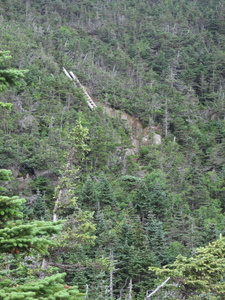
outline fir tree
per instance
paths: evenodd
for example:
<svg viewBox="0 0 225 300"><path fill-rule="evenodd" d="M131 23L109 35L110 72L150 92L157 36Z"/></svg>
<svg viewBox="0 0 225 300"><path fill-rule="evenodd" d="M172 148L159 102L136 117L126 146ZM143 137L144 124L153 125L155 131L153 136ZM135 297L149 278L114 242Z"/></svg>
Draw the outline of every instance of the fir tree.
<svg viewBox="0 0 225 300"><path fill-rule="evenodd" d="M174 295L169 299L216 299L220 300L224 299L225 295L224 273L225 261L225 239L221 237L220 239L212 243L207 246L196 249L196 254L190 258L179 255L175 261L175 262L161 269L153 267L148 268L152 271L156 272L157 275L161 277L169 276L171 285L167 285L167 295ZM161 294L161 300L165 295Z"/></svg>

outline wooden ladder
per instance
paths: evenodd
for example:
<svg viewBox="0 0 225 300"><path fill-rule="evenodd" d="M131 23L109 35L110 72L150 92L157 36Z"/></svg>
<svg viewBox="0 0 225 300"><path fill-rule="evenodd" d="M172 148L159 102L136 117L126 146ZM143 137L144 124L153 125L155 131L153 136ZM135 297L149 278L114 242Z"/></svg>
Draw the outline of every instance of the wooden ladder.
<svg viewBox="0 0 225 300"><path fill-rule="evenodd" d="M88 93L85 88L80 82L76 75L71 71L67 72L67 71L63 66L63 70L65 74L70 80L74 80L79 86L82 90L86 99L88 106L91 110L95 109L97 107L95 103L91 97Z"/></svg>

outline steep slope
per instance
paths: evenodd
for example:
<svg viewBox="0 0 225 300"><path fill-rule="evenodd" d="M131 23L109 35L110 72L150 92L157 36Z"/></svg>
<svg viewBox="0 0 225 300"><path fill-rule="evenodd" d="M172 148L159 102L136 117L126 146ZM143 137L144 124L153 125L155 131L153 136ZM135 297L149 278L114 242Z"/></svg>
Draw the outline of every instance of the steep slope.
<svg viewBox="0 0 225 300"><path fill-rule="evenodd" d="M12 112L1 112L0 127L0 167L13 169L18 178L7 185L9 195L21 193L28 201L24 209L26 220L38 218L47 219L51 217L59 182L65 180L69 186L66 192L68 202L60 207L59 216L68 220L68 234L55 251L51 253L52 263L67 271L67 285L77 283L83 292L89 289L89 298L94 300L107 299L144 299L146 290L154 289L154 275L148 270L148 266L162 266L173 262L177 255L191 256L198 246L203 246L224 234L225 190L225 126L224 119L225 59L224 2L215 0L122 1L26 0L6 0L0 2L0 49L12 51L11 65L17 68L30 70L15 89L1 93L0 101L13 103ZM79 154L73 157L72 166L77 172L64 175L62 170L66 163L66 157L73 147L73 132L78 120L89 132L86 142L89 149L82 160ZM98 106L90 111L81 88L74 86L62 72L63 67L74 72ZM88 243L90 228L95 228L94 243ZM162 137L162 144L155 145L156 133Z"/></svg>

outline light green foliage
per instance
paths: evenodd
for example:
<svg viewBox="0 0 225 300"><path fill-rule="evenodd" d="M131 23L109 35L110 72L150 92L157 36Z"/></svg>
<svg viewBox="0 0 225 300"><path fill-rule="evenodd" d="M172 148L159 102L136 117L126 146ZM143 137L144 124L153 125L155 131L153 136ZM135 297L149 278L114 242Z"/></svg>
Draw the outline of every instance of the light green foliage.
<svg viewBox="0 0 225 300"><path fill-rule="evenodd" d="M79 299L83 299L83 295L78 291L77 287L70 287L63 284L62 277L66 274L58 274L50 277L36 281L29 282L25 284L16 286L12 286L12 284L2 281L0 285L2 288L0 291L0 299L4 300L7 299L25 299L29 300L36 299L42 300L47 299L51 300L64 299L75 300Z"/></svg>
<svg viewBox="0 0 225 300"><path fill-rule="evenodd" d="M196 254L190 258L179 255L178 256L174 263L164 267L162 269L151 267L148 270L155 272L159 277L171 276L170 283L171 281L175 284L170 285L166 288L167 292L175 290L173 299L190 299L203 299L200 297L205 297L204 299L211 299L210 295L214 296L218 299L224 299L225 291L225 287L223 279L224 277L225 255L225 239L221 237L220 239L212 243L207 246L196 249Z"/></svg>
<svg viewBox="0 0 225 300"><path fill-rule="evenodd" d="M81 120L77 120L76 122L76 126L70 130L70 131L66 136L71 147L69 153L66 154L66 159L67 163L71 163L73 159L78 162L83 160L85 156L90 150L87 144L86 145L86 141L88 138L88 128L82 126L82 124Z"/></svg>
<svg viewBox="0 0 225 300"><path fill-rule="evenodd" d="M12 106L12 104L8 103L4 103L0 102L0 107L2 107L2 108L10 110Z"/></svg>
<svg viewBox="0 0 225 300"><path fill-rule="evenodd" d="M87 152L88 154L89 149L86 143L88 133L88 129L82 126L81 122L82 121L78 120L76 125L67 135L66 133L66 138L68 142L69 148L68 150L64 152L64 157L65 161L60 171L60 176L58 185L55 189L55 195L56 199L54 209L54 213L58 215L58 210L63 208L65 212L65 209L70 209L74 210L76 205L76 200L75 193L77 185L79 167L81 163L84 159Z"/></svg>
<svg viewBox="0 0 225 300"><path fill-rule="evenodd" d="M93 220L93 212L83 210L81 211L74 210L76 211L72 214L68 215L69 218L63 228L63 233L61 237L57 238L57 246L62 249L60 250L63 251L74 251L75 249L84 247L87 245L94 245L94 244L96 237L94 234L96 229L95 223L94 225Z"/></svg>
<svg viewBox="0 0 225 300"><path fill-rule="evenodd" d="M0 184L4 183L5 182L10 181L11 172L10 170L2 169L0 171ZM3 192L7 190L5 187L1 186L0 187L0 192Z"/></svg>
<svg viewBox="0 0 225 300"><path fill-rule="evenodd" d="M7 86L16 84L18 79L19 78L23 77L25 72L28 72L24 70L12 69L6 67L7 65L6 61L12 57L9 55L9 51L0 51L0 92L2 92ZM9 104L1 104L1 108L2 107L9 109L10 109L11 105Z"/></svg>

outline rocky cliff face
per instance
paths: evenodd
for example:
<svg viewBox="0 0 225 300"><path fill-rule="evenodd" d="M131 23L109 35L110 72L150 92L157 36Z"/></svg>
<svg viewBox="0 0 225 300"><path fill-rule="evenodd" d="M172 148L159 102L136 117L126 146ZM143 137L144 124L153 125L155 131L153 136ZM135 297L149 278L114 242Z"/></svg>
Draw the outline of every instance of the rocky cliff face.
<svg viewBox="0 0 225 300"><path fill-rule="evenodd" d="M143 128L143 126L139 119L126 113L108 106L104 104L103 106L105 113L113 117L119 118L124 121L124 123L127 128L130 132L132 145L134 146L133 150L133 154L137 153L141 145L149 144L153 144L157 145L161 144L161 139L162 141L161 135L155 133L154 131L154 127L150 127L150 126Z"/></svg>

